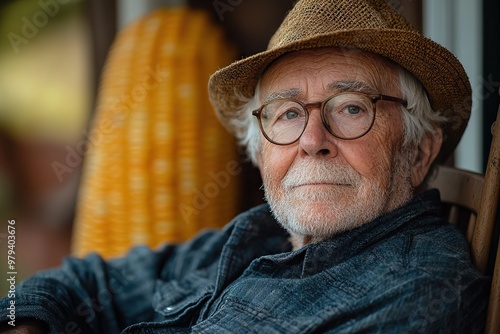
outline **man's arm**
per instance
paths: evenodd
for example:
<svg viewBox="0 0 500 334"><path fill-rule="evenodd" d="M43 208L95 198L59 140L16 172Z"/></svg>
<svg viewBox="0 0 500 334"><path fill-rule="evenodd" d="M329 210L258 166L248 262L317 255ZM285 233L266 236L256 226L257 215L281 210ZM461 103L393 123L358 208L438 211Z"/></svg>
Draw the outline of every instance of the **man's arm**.
<svg viewBox="0 0 500 334"><path fill-rule="evenodd" d="M163 262L171 249L167 247L160 254L143 247L134 249L127 257L106 262L100 257L94 254L83 259L67 258L61 268L42 272L21 283L16 289L15 296L10 298L4 297L0 302L0 321L5 322L6 327L18 330L23 321L32 320L24 330L35 330L38 324L44 324L49 327L51 332L70 330L74 332L79 329L83 332L106 333L118 332L132 322L136 322L149 320L152 316L151 299L161 257ZM14 302L15 307L14 316L7 317L8 308Z"/></svg>
<svg viewBox="0 0 500 334"><path fill-rule="evenodd" d="M151 321L155 315L152 302L158 278L163 281L175 280L198 269L215 268L222 248L232 230L231 224L222 231L206 231L188 242L182 244L165 246L157 251L144 247L136 247L125 257L111 260L107 262L94 253L83 259L67 258L61 268L42 272L21 283L16 289L15 299L5 297L0 300L0 323L11 321L6 315L11 301L15 300L15 322L16 326L26 319L36 320L47 325L51 332L72 332L93 333L116 333L133 324L144 321ZM216 270L209 270L211 280L215 281Z"/></svg>

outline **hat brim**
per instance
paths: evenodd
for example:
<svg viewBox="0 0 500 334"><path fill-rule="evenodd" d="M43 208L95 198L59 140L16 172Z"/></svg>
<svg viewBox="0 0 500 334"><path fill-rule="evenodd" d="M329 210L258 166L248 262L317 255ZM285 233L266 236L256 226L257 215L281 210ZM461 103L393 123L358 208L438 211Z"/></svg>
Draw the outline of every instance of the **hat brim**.
<svg viewBox="0 0 500 334"><path fill-rule="evenodd" d="M265 51L238 61L214 73L209 80L209 97L221 122L231 133L236 134L239 130L229 120L242 117L238 113L242 105L238 96L252 97L256 84L268 65L279 57L289 52L315 48L329 47L354 48L374 53L390 59L406 69L421 81L428 94L433 110L443 113L450 121L443 127L444 139L437 161L444 161L456 147L464 131L470 116L472 98L470 83L461 64L450 51L426 37L416 32L392 29L383 30L377 29L365 29L361 30L346 30L328 34L318 35L287 44L281 47Z"/></svg>

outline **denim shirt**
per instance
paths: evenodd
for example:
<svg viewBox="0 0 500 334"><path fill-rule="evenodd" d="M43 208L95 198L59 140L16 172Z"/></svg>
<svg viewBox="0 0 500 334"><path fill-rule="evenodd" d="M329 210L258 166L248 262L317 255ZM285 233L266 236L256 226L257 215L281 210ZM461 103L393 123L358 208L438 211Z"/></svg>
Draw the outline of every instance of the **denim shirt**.
<svg viewBox="0 0 500 334"><path fill-rule="evenodd" d="M105 261L94 254L83 259L67 258L61 268L40 273L22 283L16 290L16 322L25 317L40 319L50 325L51 333L285 333L355 333L359 332L382 333L478 333L482 331L488 292L489 280L478 272L471 263L467 243L456 229L441 218L438 191L432 190L416 197L408 204L373 221L324 241L307 245L297 250L292 250L288 235L273 218L267 205L262 205L238 216L221 231L206 231L187 243L165 246L157 250L137 246L126 257ZM2 322L5 318L9 300L5 297L1 302Z"/></svg>

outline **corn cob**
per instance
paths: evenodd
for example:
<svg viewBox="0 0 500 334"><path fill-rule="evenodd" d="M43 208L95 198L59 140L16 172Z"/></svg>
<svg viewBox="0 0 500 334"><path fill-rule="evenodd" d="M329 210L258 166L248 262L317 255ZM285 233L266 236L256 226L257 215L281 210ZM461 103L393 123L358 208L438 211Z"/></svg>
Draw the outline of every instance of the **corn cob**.
<svg viewBox="0 0 500 334"><path fill-rule="evenodd" d="M237 160L235 141L219 124L208 100L206 85L210 74L233 60L236 54L225 40L221 30L211 22L207 13L182 6L175 8L162 8L127 27L120 33L111 49L104 71L90 138L101 138L96 144L90 146L85 163L75 222L72 253L78 257L94 250L106 258L124 254L132 245L143 244L154 247L166 242L181 242L208 227L220 227L236 214L238 202L237 178L232 176L228 184L216 185L210 175L225 171L228 162ZM200 195L206 199L206 205L198 205L195 200ZM212 189L208 195L205 189Z"/></svg>

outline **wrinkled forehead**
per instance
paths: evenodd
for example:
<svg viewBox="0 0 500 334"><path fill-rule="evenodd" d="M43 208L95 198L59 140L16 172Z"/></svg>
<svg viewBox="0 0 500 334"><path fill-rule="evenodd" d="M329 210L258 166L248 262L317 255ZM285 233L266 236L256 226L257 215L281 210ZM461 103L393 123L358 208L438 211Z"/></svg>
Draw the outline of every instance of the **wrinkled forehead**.
<svg viewBox="0 0 500 334"><path fill-rule="evenodd" d="M377 93L386 94L395 94L399 93L399 66L391 61L378 55L357 49L349 48L336 48L323 48L304 50L288 53L280 57L268 66L261 77L261 93L268 93L269 88L276 85L277 81L281 84L293 86L293 79L302 77L314 72L316 80L329 80L332 76L332 80L353 81L359 81L364 84L373 88Z"/></svg>

